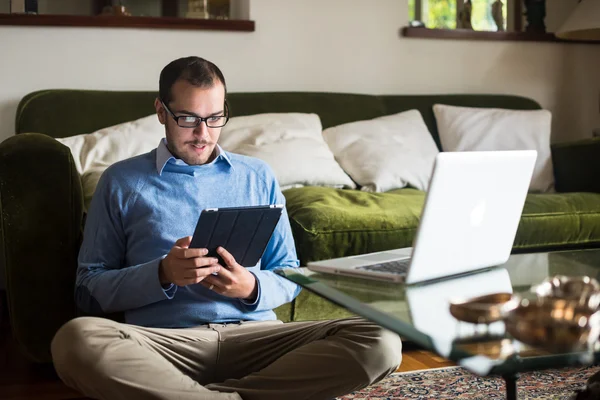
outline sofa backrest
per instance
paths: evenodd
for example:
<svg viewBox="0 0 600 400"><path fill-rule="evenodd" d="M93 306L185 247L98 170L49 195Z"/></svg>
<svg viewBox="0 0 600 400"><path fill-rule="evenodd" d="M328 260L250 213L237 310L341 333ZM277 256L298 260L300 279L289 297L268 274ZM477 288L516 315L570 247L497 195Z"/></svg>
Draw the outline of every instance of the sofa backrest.
<svg viewBox="0 0 600 400"><path fill-rule="evenodd" d="M319 115L324 128L355 121L369 119L412 109L416 109L420 111L436 143L440 146L438 133L432 108L436 103L460 106L517 109L529 110L542 108L534 100L519 96L466 94L458 95L374 95L343 93L305 92L257 92L255 93L231 93L227 96L232 116L237 116L273 112L292 112L315 113ZM90 133L102 128L137 119L154 113L154 99L158 93L151 91L105 91L53 89L33 92L27 95L19 102L16 118L16 133L33 132L42 133L54 137L65 137L85 133Z"/></svg>

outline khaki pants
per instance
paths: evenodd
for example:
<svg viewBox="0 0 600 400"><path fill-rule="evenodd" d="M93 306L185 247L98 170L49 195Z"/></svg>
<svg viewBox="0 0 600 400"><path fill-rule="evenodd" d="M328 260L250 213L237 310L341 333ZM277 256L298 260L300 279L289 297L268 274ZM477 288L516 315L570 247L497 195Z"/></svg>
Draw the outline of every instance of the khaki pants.
<svg viewBox="0 0 600 400"><path fill-rule="evenodd" d="M339 320L284 323L278 321L214 324L184 329L170 329L148 328L125 324L102 318L84 317L69 321L56 333L51 348L55 367L60 377L66 384L92 398L116 400L121 399L242 399L246 400L327 399L349 393L381 380L396 369L401 361L401 341L397 335L365 320L357 318Z"/></svg>

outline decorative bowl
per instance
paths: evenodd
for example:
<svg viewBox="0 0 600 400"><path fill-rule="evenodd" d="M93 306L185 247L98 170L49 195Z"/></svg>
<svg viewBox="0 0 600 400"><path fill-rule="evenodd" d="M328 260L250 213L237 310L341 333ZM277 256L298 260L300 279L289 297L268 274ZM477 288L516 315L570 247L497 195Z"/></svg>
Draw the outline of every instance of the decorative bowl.
<svg viewBox="0 0 600 400"><path fill-rule="evenodd" d="M580 307L587 307L593 310L597 310L600 305L600 285L597 280L587 276L571 277L560 275L549 277L540 284L532 287L531 291L537 295L539 301L543 302L548 299L561 299L575 301Z"/></svg>
<svg viewBox="0 0 600 400"><path fill-rule="evenodd" d="M583 351L589 349L598 339L600 331L600 312L587 306L583 306L576 300L552 298L546 298L535 301L523 299L517 307L508 313L505 319L506 331L521 342L533 346L540 347L552 352L560 352Z"/></svg>

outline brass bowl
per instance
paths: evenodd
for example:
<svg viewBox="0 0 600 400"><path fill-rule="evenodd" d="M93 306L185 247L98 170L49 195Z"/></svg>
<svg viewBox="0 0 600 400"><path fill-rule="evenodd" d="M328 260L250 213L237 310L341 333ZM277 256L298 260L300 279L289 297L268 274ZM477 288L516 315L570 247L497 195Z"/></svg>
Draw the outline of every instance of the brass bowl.
<svg viewBox="0 0 600 400"><path fill-rule="evenodd" d="M552 352L561 352L582 351L586 350L597 341L600 331L600 312L580 305L577 301L553 298L542 301L530 301L526 299L522 300L517 308L508 313L505 322L507 332L521 342L536 347L540 347Z"/></svg>
<svg viewBox="0 0 600 400"><path fill-rule="evenodd" d="M458 320L478 324L487 324L504 319L507 313L511 311L518 306L520 298L510 293L496 293L468 299L454 299L450 301L450 313Z"/></svg>
<svg viewBox="0 0 600 400"><path fill-rule="evenodd" d="M540 301L560 299L571 300L576 302L582 307L587 307L595 311L600 305L600 285L597 280L587 276L571 277L560 275L545 279L541 284L532 287L531 291L535 293Z"/></svg>

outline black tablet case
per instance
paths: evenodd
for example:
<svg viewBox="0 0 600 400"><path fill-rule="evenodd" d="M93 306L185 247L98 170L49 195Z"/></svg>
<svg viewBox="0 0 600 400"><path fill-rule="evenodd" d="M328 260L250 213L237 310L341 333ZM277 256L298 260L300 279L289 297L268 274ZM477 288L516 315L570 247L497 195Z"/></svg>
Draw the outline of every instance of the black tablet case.
<svg viewBox="0 0 600 400"><path fill-rule="evenodd" d="M225 266L221 257L217 254L216 250L220 245L232 254L237 263L245 267L251 267L256 265L262 256L282 213L282 206L268 206L235 207L229 208L208 209L202 210L189 248L208 248L208 256L217 257L221 265Z"/></svg>

